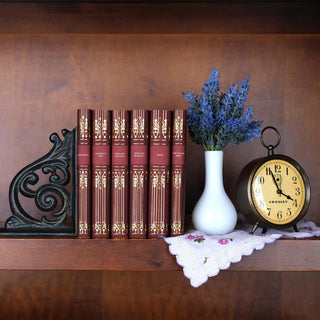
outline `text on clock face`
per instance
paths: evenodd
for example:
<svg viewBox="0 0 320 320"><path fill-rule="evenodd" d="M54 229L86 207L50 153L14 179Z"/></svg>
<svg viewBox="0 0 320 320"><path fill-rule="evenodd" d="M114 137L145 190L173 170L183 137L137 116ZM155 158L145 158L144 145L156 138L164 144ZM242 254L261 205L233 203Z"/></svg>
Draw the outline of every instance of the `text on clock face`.
<svg viewBox="0 0 320 320"><path fill-rule="evenodd" d="M254 175L251 192L252 199L256 209L263 218L270 222L280 224L286 224L291 222L298 216L305 201L305 187L303 179L298 170L291 164L285 160L277 159L273 159L266 162L258 168Z"/></svg>

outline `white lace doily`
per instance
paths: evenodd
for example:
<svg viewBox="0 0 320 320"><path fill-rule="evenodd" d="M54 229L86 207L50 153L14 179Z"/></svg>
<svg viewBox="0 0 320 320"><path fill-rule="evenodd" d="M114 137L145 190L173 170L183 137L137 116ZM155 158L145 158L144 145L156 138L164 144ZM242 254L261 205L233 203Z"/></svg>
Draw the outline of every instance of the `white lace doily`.
<svg viewBox="0 0 320 320"><path fill-rule="evenodd" d="M306 222L302 221L297 224L298 232L294 232L292 228L282 230L268 229L266 233L262 234L262 229L258 228L253 235L250 235L251 226L247 226L225 235L215 236L209 236L199 231L193 231L180 236L164 238L165 242L169 244L169 249L170 253L176 256L177 263L183 267L184 274L190 281L192 287L198 287L207 281L208 277L216 276L220 270L228 269L231 263L239 262L243 255L251 255L254 249L259 250L263 248L268 243L272 243L281 237L298 238L304 238L316 236L320 236L320 228L316 226L313 222Z"/></svg>

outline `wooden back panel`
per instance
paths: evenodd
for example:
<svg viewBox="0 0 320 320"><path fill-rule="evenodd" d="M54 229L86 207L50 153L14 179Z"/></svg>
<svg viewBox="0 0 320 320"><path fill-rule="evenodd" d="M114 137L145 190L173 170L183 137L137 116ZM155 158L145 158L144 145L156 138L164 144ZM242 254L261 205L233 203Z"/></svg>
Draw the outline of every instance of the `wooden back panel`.
<svg viewBox="0 0 320 320"><path fill-rule="evenodd" d="M265 121L265 126L270 125L277 127L282 136L282 141L276 152L286 154L296 159L304 167L310 178L312 190L312 199L307 218L320 223L320 216L317 212L320 204L319 164L320 160L319 135L319 107L320 25L318 17L319 8L316 4L304 5L300 3L284 4L261 4L250 2L244 6L238 3L231 4L132 4L128 5L114 4L1 4L0 45L0 105L1 115L0 138L0 227L10 214L8 199L8 191L11 180L20 169L42 156L50 149L49 135L64 128L71 129L76 126L76 109L88 107L95 108L189 108L181 93L188 90L199 94L212 68L219 68L221 75L221 89L225 92L234 82L240 82L249 74L251 85L247 105L254 105L254 118ZM241 168L250 160L267 154L259 141L255 141L237 146L230 145L225 150L224 169L225 188L233 201L235 198L235 184ZM187 140L187 196L186 210L190 214L202 191L204 175L203 149Z"/></svg>
<svg viewBox="0 0 320 320"><path fill-rule="evenodd" d="M265 125L274 125L281 133L283 139L277 151L297 159L309 174L312 190L312 202L307 218L320 224L319 206L320 202L319 93L320 39L319 5L312 1L306 4L300 2L272 3L249 1L241 3L138 4L124 4L54 3L0 3L0 108L1 114L0 137L0 227L10 215L8 191L11 180L20 169L47 153L51 147L48 137L51 133L76 126L76 109L83 107L102 108L188 108L182 97L183 90L199 93L212 68L220 68L222 89L226 90L234 82L240 82L249 74L251 85L247 104L253 104L255 119L265 120ZM312 272L270 272L226 271L194 290L180 271L137 272L101 271L46 271L2 270L0 274L1 316L6 319L88 319L128 319L182 319L187 317L206 319L251 319L264 318L317 319L318 309L319 275ZM267 151L256 141L245 144L225 148L224 177L226 190L233 200L235 184L241 168L251 159L265 155ZM190 213L202 190L204 177L203 149L187 140L187 197L186 210Z"/></svg>
<svg viewBox="0 0 320 320"><path fill-rule="evenodd" d="M304 167L310 178L313 196L308 218L319 222L320 216L316 213L319 206L319 151L319 98L318 81L320 37L315 35L116 35L0 34L1 106L0 151L1 160L0 203L1 220L9 216L8 190L11 179L23 167L46 153L51 147L48 137L53 132L59 132L64 128L71 129L76 126L76 109L80 107L104 108L188 108L181 92L190 90L199 94L213 67L220 68L222 90L226 90L235 82L240 82L249 74L251 86L247 104L254 106L254 118L265 121L264 125L272 125L278 128L282 136L282 141L276 152L286 154L296 159ZM230 145L225 150L225 187L233 200L236 180L242 167L250 160L268 154L258 141L236 146ZM191 212L203 186L203 150L188 139L187 154L187 212Z"/></svg>

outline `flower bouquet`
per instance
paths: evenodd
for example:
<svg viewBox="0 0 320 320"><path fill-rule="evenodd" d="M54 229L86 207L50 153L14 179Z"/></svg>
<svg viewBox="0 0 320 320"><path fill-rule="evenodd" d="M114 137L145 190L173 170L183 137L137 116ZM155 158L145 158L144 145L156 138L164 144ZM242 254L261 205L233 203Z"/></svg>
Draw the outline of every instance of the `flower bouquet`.
<svg viewBox="0 0 320 320"><path fill-rule="evenodd" d="M245 103L250 86L248 76L242 83L238 89L238 84L233 84L226 93L219 93L219 81L220 75L218 69L213 69L208 80L204 85L199 100L197 95L190 92L183 93L184 99L189 103L189 107L187 115L187 122L189 133L193 141L197 144L201 144L205 150L221 150L230 142L237 144L250 141L255 137L259 137L261 133L260 127L263 121L251 121L253 114L253 108L251 104L249 108L245 109Z"/></svg>

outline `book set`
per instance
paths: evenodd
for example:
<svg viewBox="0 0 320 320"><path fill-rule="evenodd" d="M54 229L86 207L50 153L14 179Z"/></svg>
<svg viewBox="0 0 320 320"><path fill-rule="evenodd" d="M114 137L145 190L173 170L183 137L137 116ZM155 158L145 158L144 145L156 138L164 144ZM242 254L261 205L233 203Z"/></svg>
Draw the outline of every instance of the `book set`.
<svg viewBox="0 0 320 320"><path fill-rule="evenodd" d="M171 110L163 110L157 109L149 110L141 109L129 110L79 109L77 115L77 184L78 198L77 202L78 212L78 238L146 239L179 235L183 233L185 209L185 176L186 111L181 109Z"/></svg>

